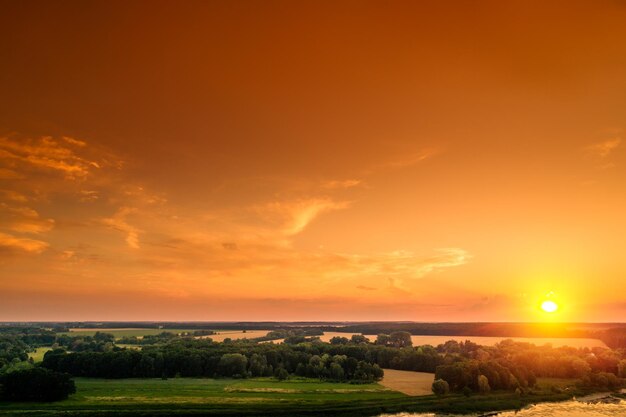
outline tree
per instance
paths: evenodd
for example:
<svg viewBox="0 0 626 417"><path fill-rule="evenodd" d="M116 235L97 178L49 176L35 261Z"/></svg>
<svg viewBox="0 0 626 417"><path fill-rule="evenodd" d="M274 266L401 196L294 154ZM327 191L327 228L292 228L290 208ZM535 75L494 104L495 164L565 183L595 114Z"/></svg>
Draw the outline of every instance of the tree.
<svg viewBox="0 0 626 417"><path fill-rule="evenodd" d="M342 367L339 363L334 363L333 361L330 366L330 373L331 379L335 380L336 381L340 381L344 380L344 375L345 377L344 371Z"/></svg>
<svg viewBox="0 0 626 417"><path fill-rule="evenodd" d="M622 378L626 378L626 359L622 359L618 364L618 376Z"/></svg>
<svg viewBox="0 0 626 417"><path fill-rule="evenodd" d="M70 375L53 371L39 367L26 369L8 373L0 377L0 385L2 385L1 398L7 401L47 402L63 400L76 391L74 381L70 379Z"/></svg>
<svg viewBox="0 0 626 417"><path fill-rule="evenodd" d="M218 373L223 376L232 377L245 377L247 374L246 370L248 361L244 355L237 353L230 353L222 355L218 364Z"/></svg>
<svg viewBox="0 0 626 417"><path fill-rule="evenodd" d="M432 389L433 393L439 396L444 395L449 393L450 389L448 382L442 379L438 379L434 381L432 385Z"/></svg>
<svg viewBox="0 0 626 417"><path fill-rule="evenodd" d="M275 376L278 380L282 381L288 379L289 375L288 371L285 368L281 367L279 368L277 368L275 372Z"/></svg>
<svg viewBox="0 0 626 417"><path fill-rule="evenodd" d="M261 376L265 375L267 366L267 360L265 356L255 353L250 357L249 364L249 370L250 374L254 377Z"/></svg>
<svg viewBox="0 0 626 417"><path fill-rule="evenodd" d="M490 391L491 389L490 387L488 378L484 375L479 375L477 381L478 391L482 393L486 393Z"/></svg>
<svg viewBox="0 0 626 417"><path fill-rule="evenodd" d="M571 363L572 372L572 376L576 378L581 378L591 372L591 367L585 360L578 358L574 358Z"/></svg>
<svg viewBox="0 0 626 417"><path fill-rule="evenodd" d="M94 340L98 342L114 342L115 338L113 334L109 333L106 333L97 331L93 337Z"/></svg>
<svg viewBox="0 0 626 417"><path fill-rule="evenodd" d="M331 338L329 342L334 345L345 344L349 343L349 339L345 337L338 336L334 336L336 337Z"/></svg>
<svg viewBox="0 0 626 417"><path fill-rule="evenodd" d="M350 341L355 344L369 343L369 339L363 335L352 335Z"/></svg>
<svg viewBox="0 0 626 417"><path fill-rule="evenodd" d="M392 346L401 348L404 347L408 347L412 346L411 333L404 331L398 331L396 332L392 332L389 336L390 342Z"/></svg>
<svg viewBox="0 0 626 417"><path fill-rule="evenodd" d="M375 344L386 346L390 344L390 336L386 334L379 334L377 337Z"/></svg>

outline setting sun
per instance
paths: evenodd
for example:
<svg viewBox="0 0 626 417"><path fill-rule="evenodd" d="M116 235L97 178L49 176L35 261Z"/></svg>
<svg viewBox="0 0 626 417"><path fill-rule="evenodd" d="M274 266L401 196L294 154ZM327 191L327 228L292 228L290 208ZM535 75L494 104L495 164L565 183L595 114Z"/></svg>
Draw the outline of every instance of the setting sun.
<svg viewBox="0 0 626 417"><path fill-rule="evenodd" d="M541 309L546 312L548 313L552 313L558 310L558 305L554 302L549 300L545 300L541 305Z"/></svg>

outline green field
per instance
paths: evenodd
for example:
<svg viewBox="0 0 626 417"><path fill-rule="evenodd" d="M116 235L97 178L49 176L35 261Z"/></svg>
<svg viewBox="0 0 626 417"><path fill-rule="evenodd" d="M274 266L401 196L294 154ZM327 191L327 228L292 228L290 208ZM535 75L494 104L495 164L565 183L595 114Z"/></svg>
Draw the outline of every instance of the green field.
<svg viewBox="0 0 626 417"><path fill-rule="evenodd" d="M482 412L505 409L515 409L534 402L568 399L572 394L541 392L527 396L520 397L510 393L495 393L465 397L461 395L412 397L386 388L378 384L355 385L351 384L322 382L316 379L296 379L280 382L271 378L258 378L245 380L225 379L174 378L169 380L153 379L131 379L111 380L76 378L77 392L67 400L54 403L0 403L0 416L75 416L79 415L108 416L176 415L180 416L205 415L279 415L287 416L322 415L374 415L385 412L413 411L418 412L438 411L451 413L460 412Z"/></svg>
<svg viewBox="0 0 626 417"><path fill-rule="evenodd" d="M49 347L38 347L40 348L36 348L35 352L30 352L28 357L33 359L35 363L43 361L43 357L47 351L51 350L53 348Z"/></svg>

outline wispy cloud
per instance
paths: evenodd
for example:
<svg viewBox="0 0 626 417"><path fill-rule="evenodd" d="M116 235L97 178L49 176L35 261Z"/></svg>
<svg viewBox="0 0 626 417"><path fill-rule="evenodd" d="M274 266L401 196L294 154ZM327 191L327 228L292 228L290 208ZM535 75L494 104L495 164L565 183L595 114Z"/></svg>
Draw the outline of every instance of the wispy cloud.
<svg viewBox="0 0 626 417"><path fill-rule="evenodd" d="M109 227L110 227L125 234L125 241L130 248L136 249L140 249L139 238L140 229L128 223L127 217L137 210L129 207L122 207L115 213L113 217L102 219L102 223Z"/></svg>
<svg viewBox="0 0 626 417"><path fill-rule="evenodd" d="M37 234L50 231L54 225L54 220L41 218L37 211L28 207L12 207L4 203L0 203L0 213L2 216L0 219L0 227L12 230L16 232L25 233Z"/></svg>
<svg viewBox="0 0 626 417"><path fill-rule="evenodd" d="M374 299L382 291L389 297L412 297L422 277L467 263L471 256L461 248L438 249L426 256L403 250L380 253L347 253L334 250L301 248L297 237L324 215L353 208L358 202L349 201L343 194L349 189L363 185L362 180L351 177L321 183L317 180L293 181L287 184L277 182L272 192L257 194L236 206L196 207L170 200L167 195L144 185L129 176L115 157L79 139L62 137L20 140L3 138L0 145L0 167L13 173L0 192L0 246L6 251L36 254L49 250L38 259L39 270L46 269L69 288L78 285L109 291L151 291L181 298L193 296L235 297L244 289L255 297L269 297L280 292L294 299L330 297L338 287L357 289L346 298ZM385 168L405 167L431 157L435 152L425 151L386 163ZM118 280L104 280L109 276L124 277Z"/></svg>
<svg viewBox="0 0 626 417"><path fill-rule="evenodd" d="M27 166L31 168L57 171L61 172L68 178L76 179L86 176L90 170L100 166L98 162L89 160L79 156L73 148L86 146L86 143L69 137L63 137L63 143L51 137L44 137L37 139L22 138L18 139L6 137L0 137L0 161L7 164Z"/></svg>
<svg viewBox="0 0 626 417"><path fill-rule="evenodd" d="M415 152L399 156L385 162L380 165L380 168L393 168L397 169L404 168L416 165L439 154L440 150L433 148L425 148Z"/></svg>
<svg viewBox="0 0 626 417"><path fill-rule="evenodd" d="M39 240L18 237L0 232L0 248L11 251L21 251L25 252L38 254L42 252L49 247L49 244L43 241Z"/></svg>
<svg viewBox="0 0 626 417"><path fill-rule="evenodd" d="M345 180L334 180L328 181L322 184L322 188L329 189L345 189L355 187L361 185L363 181L356 179L347 179Z"/></svg>
<svg viewBox="0 0 626 417"><path fill-rule="evenodd" d="M622 139L618 137L608 139L601 142L595 143L585 148L589 153L600 158L606 158L609 156L621 145Z"/></svg>
<svg viewBox="0 0 626 417"><path fill-rule="evenodd" d="M287 201L276 201L256 207L256 211L264 218L279 228L282 234L286 236L292 236L301 232L319 215L330 211L344 209L348 207L350 203L343 201L335 201L329 198L310 198Z"/></svg>

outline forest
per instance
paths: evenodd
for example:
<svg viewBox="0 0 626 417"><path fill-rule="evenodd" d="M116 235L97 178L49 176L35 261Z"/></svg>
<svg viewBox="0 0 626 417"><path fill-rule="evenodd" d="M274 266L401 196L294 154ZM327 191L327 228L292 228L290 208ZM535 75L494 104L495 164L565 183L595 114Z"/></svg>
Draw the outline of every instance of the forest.
<svg viewBox="0 0 626 417"><path fill-rule="evenodd" d="M576 378L580 386L614 389L621 387L626 376L626 349L552 347L548 345L542 346L505 340L493 346L482 346L469 341L459 342L452 340L437 346L412 346L410 334L404 331L380 333L374 341L360 335L334 337L327 343L320 341L312 329L276 329L261 340L226 340L220 343L210 340L210 333L197 330L175 334L167 331L139 338L123 338L116 340L112 334L97 332L92 336L58 333L49 329L26 327L2 327L0 333L0 374L35 367L28 359L28 352L39 346L52 346L38 366L53 372L79 377L110 378L156 378L195 377L228 378L274 377L280 380L298 376L336 382L367 383L380 380L384 375L383 368L434 373L438 383L433 390L459 392L484 392L501 390L525 392L531 389L539 377ZM284 344L259 343L265 339L283 337ZM142 349L117 346L122 343L139 343Z"/></svg>

